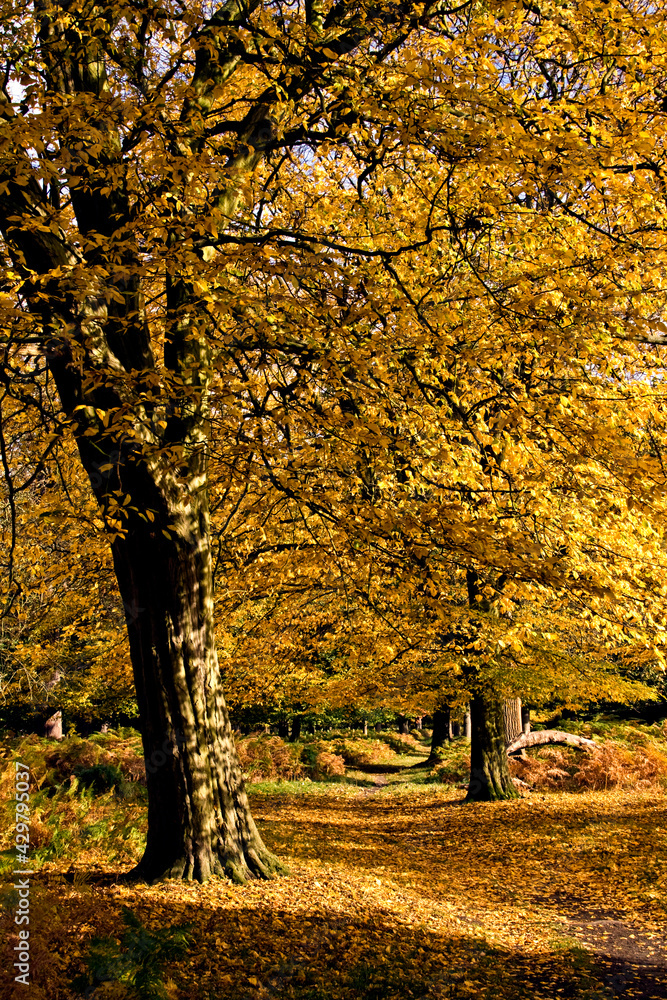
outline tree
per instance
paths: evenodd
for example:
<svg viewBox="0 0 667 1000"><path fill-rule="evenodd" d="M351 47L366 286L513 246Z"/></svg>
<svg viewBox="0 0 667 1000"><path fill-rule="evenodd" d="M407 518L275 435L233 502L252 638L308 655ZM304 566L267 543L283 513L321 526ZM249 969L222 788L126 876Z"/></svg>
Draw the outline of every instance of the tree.
<svg viewBox="0 0 667 1000"><path fill-rule="evenodd" d="M215 641L208 471L212 440L219 442L229 468L254 470L308 510L330 549L342 539L354 579L369 565L394 591L363 596L380 613L405 600L434 623L450 671L474 666L476 683L523 671L519 650L545 636L515 611L520 602L557 594L549 610L558 621L558 600L590 613L602 648L613 602L647 591L663 570L659 531L619 503L633 492L660 514L663 471L653 444L638 457L638 422L659 446L664 424L653 392L644 400L638 388L660 383L662 358L635 342L655 339L664 290L655 218L646 205L661 203L661 141L648 138L642 123L662 112L664 67L652 44L663 24L651 6L610 3L600 12L574 0L568 5L356 3L223 3L212 13L176 4L108 7L40 0L2 41L6 79L1 121L6 154L1 179L3 382L36 427L44 414L56 436L71 434L100 507L124 607L146 759L166 758L148 773L149 833L140 876L270 875L281 867L263 846L250 816L222 693ZM626 616L610 631L658 658L663 625ZM463 593L469 571L480 577L490 611L470 606ZM419 644L409 636L405 647L419 663ZM294 413L305 429L292 441ZM654 607L643 595L638 618Z"/></svg>
<svg viewBox="0 0 667 1000"><path fill-rule="evenodd" d="M585 668L587 688L599 690L614 658L661 664L665 613L656 597L664 562L662 508L664 419L660 401L665 367L660 328L664 299L664 247L661 235L664 90L650 38L661 36L652 8L639 4L594 13L573 2L565 13L554 5L506 11L494 23L475 12L464 37L455 34L436 59L421 39L412 52L413 127L398 149L383 147L379 169L357 175L359 193L367 183L369 196L346 199L354 157L330 168L339 185L337 231L326 238L327 255L301 262L297 297L282 290L280 277L269 275L274 326L318 332L306 346L295 337L291 367L298 390L280 384L285 399L309 390L318 408L317 430L281 466L274 442L262 458L281 467L274 480L347 534L350 546L407 602L414 600L441 622L441 646L464 665L478 700L489 682L525 681L536 663L550 663L548 679L565 686L565 656L571 678ZM291 208L276 196L273 235L286 231ZM368 585L364 596L384 616L393 599ZM331 503L331 468L354 487ZM537 621L520 610L528 600L547 608ZM465 110L453 96L463 77L468 81ZM321 278L322 262L338 277L338 289ZM569 626L579 615L589 624L579 638ZM273 372L281 349L270 341ZM570 648L554 639L565 627ZM652 132L641 135L640 120L650 120ZM378 134L383 120L379 103L374 112ZM465 598L469 576L480 584ZM637 260L651 277L640 278Z"/></svg>
<svg viewBox="0 0 667 1000"><path fill-rule="evenodd" d="M146 760L169 751L163 764L148 773L149 825L146 852L135 873L151 880L167 875L204 880L215 871L242 880L249 875L268 876L282 868L261 842L249 812L220 684L213 630L213 591L206 478L211 413L207 390L220 359L233 366L224 317L243 313L242 272L263 246L255 234L264 206L261 193L249 194L254 170L271 151L284 160L296 143L331 146L357 123L365 70L373 89L375 69L440 12L440 4L307 4L305 16L289 4L224 2L210 16L198 8L175 5L102 6L41 0L16 19L9 9L2 20L16 29L2 39L5 74L2 119L6 157L0 182L0 219L4 255L4 384L18 387L37 418L45 408L71 433L101 509L123 605L137 610L126 618ZM259 206L256 217L243 207L245 197Z"/></svg>
<svg viewBox="0 0 667 1000"><path fill-rule="evenodd" d="M475 695L471 700L471 776L466 801L480 801L517 798L518 794L509 772L506 750L506 738L503 722L503 701L492 689Z"/></svg>

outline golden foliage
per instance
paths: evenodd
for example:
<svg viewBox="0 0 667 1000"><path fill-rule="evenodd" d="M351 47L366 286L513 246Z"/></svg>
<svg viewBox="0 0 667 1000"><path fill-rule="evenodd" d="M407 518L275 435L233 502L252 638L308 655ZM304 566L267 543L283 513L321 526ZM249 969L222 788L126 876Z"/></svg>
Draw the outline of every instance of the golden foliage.
<svg viewBox="0 0 667 1000"><path fill-rule="evenodd" d="M300 758L300 748L293 744L287 743L278 736L260 735L236 738L236 745L240 763L244 773L250 780L279 778L289 780L301 777L304 773L304 768Z"/></svg>

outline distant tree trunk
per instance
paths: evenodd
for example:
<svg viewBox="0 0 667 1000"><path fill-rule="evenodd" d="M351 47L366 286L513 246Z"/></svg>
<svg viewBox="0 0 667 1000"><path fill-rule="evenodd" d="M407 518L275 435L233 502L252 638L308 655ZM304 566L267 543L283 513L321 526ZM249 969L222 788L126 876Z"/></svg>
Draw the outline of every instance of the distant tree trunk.
<svg viewBox="0 0 667 1000"><path fill-rule="evenodd" d="M522 722L521 699L517 697L513 698L505 699L503 703L503 718L506 746L522 732Z"/></svg>
<svg viewBox="0 0 667 1000"><path fill-rule="evenodd" d="M308 734L313 735L315 732L315 726L313 721L311 719L306 725L306 730Z"/></svg>
<svg viewBox="0 0 667 1000"><path fill-rule="evenodd" d="M398 728L399 734L403 735L407 735L409 732L408 724L408 720L406 716L399 714L397 718Z"/></svg>
<svg viewBox="0 0 667 1000"><path fill-rule="evenodd" d="M487 683L480 683L476 669L469 669L469 678L472 682L473 696L470 705L471 727L471 774L466 801L485 801L511 799L519 796L509 772L504 720L504 703L499 693ZM489 613L490 605L484 582L480 580L476 570L470 567L465 574L470 608L483 613ZM520 710L518 728L520 729Z"/></svg>
<svg viewBox="0 0 667 1000"><path fill-rule="evenodd" d="M518 794L509 772L503 718L503 700L493 689L487 688L474 696L471 702L471 776L466 801L487 801L517 798Z"/></svg>
<svg viewBox="0 0 667 1000"><path fill-rule="evenodd" d="M470 704L466 705L464 720L463 733L464 739L471 741L471 719Z"/></svg>
<svg viewBox="0 0 667 1000"><path fill-rule="evenodd" d="M293 717L291 730L289 740L290 738L290 742L295 742L300 738L301 732L302 721L302 717L297 715Z"/></svg>
<svg viewBox="0 0 667 1000"><path fill-rule="evenodd" d="M46 720L45 727L45 737L57 740L61 740L63 738L62 725L62 710L58 710Z"/></svg>
<svg viewBox="0 0 667 1000"><path fill-rule="evenodd" d="M449 741L450 709L446 707L441 709L436 709L433 715L432 737L429 758L427 763L434 764L439 761L438 751Z"/></svg>
<svg viewBox="0 0 667 1000"><path fill-rule="evenodd" d="M368 724L367 719L363 719L363 734L364 736L368 735Z"/></svg>
<svg viewBox="0 0 667 1000"><path fill-rule="evenodd" d="M277 732L280 737L284 739L289 739L289 722L285 717L281 717L281 718L278 722Z"/></svg>
<svg viewBox="0 0 667 1000"><path fill-rule="evenodd" d="M422 728L422 717L419 717L414 720L414 726L419 730L423 729Z"/></svg>
<svg viewBox="0 0 667 1000"><path fill-rule="evenodd" d="M383 724L381 722L377 722L374 727L376 732L381 732L383 728Z"/></svg>
<svg viewBox="0 0 667 1000"><path fill-rule="evenodd" d="M451 720L450 725L450 736L452 739L460 737L461 728L459 720Z"/></svg>
<svg viewBox="0 0 667 1000"><path fill-rule="evenodd" d="M523 706L521 710L522 726L522 732L527 735L530 734L531 729L530 714L530 709Z"/></svg>

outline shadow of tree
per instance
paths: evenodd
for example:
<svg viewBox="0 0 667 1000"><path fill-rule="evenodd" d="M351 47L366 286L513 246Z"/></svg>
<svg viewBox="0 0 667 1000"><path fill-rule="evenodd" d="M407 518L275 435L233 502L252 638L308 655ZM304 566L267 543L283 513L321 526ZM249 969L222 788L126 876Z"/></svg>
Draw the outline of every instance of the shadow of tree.
<svg viewBox="0 0 667 1000"><path fill-rule="evenodd" d="M259 898L253 906L178 899L178 895L148 896L138 888L120 900L103 879L94 876L95 931L91 926L91 894L85 893L61 899L60 932L65 921L70 929L69 953L62 953L63 939L51 940L49 923L41 923L32 980L35 996L66 1000L77 997L70 984L83 969L93 936L118 938L121 902L128 906L153 930L176 924L189 924L193 947L185 961L166 963L163 975L172 982L180 1000L248 1000L273 996L282 1000L474 1000L598 1000L617 997L650 1000L661 996L662 972L602 959L573 946L555 953L518 951L494 947L471 935L440 934L418 925L407 926L379 908L368 907L357 919L322 904L289 908ZM43 896L37 908L42 915L50 900ZM118 976L127 968L119 961ZM114 976L113 961L108 974Z"/></svg>
<svg viewBox="0 0 667 1000"><path fill-rule="evenodd" d="M405 769L407 765L374 764L355 764L352 769L363 773L384 774L395 774L399 773Z"/></svg>

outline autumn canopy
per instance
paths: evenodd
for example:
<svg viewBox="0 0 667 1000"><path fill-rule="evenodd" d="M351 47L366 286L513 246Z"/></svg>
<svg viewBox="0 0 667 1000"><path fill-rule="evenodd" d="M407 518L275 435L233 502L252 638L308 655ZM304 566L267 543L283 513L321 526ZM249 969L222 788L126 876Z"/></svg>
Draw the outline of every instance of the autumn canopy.
<svg viewBox="0 0 667 1000"><path fill-rule="evenodd" d="M123 607L145 756L167 752L165 765L148 770L149 831L140 877L270 876L282 867L264 846L251 818L222 689L226 673L235 702L284 682L304 704L379 704L426 712L471 700L480 797L513 795L499 731L503 697L630 698L665 656L665 450L667 27L661 6L644 0L428 3L314 0L136 3L37 0L24 6L3 4L0 112L0 377L4 618L10 623L56 615L60 637L83 631L102 667L102 688L123 673L116 616Z"/></svg>

